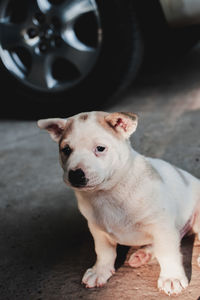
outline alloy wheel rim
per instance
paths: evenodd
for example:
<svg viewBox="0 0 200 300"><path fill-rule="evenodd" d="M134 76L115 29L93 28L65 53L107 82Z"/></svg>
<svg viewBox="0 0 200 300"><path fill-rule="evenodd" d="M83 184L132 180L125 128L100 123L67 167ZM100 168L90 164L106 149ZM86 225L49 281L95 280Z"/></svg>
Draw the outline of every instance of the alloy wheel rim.
<svg viewBox="0 0 200 300"><path fill-rule="evenodd" d="M102 31L99 13L95 0L29 0L24 2L24 11L22 19L17 19L16 0L5 0L0 7L0 56L3 63L10 73L26 85L34 89L46 92L67 90L79 83L91 72L95 65L101 48L102 40ZM23 5L20 0L17 5Z"/></svg>

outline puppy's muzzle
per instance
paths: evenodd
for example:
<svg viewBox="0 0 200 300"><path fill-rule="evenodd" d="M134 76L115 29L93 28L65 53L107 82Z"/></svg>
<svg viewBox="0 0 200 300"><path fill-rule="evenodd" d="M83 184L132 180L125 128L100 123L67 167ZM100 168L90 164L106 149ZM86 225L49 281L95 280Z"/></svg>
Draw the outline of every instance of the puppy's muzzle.
<svg viewBox="0 0 200 300"><path fill-rule="evenodd" d="M68 175L68 179L71 185L75 187L82 187L86 186L86 185L88 181L88 180L85 175L85 174L82 169L79 168L79 169L74 170L70 170Z"/></svg>

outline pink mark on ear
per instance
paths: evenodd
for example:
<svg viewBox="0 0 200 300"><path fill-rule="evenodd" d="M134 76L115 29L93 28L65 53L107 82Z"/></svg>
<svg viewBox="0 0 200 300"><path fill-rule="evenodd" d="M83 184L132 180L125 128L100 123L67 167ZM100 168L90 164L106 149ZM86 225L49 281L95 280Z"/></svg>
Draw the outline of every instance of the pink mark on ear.
<svg viewBox="0 0 200 300"><path fill-rule="evenodd" d="M47 129L48 131L52 131L53 132L57 135L58 135L58 136L62 134L63 130L64 129L60 127L56 124L52 124L48 126Z"/></svg>
<svg viewBox="0 0 200 300"><path fill-rule="evenodd" d="M119 126L123 128L125 132L126 130L127 132L127 124L120 118L118 118L116 123L114 127L115 127L115 128Z"/></svg>

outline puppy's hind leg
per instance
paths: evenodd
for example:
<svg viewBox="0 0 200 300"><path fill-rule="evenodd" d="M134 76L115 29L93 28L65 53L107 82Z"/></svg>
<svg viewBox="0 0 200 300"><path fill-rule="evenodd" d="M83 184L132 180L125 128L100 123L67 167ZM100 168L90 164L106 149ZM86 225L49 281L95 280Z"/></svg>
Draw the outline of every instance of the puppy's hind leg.
<svg viewBox="0 0 200 300"><path fill-rule="evenodd" d="M137 268L143 265L148 263L148 262L154 258L153 250L153 246L151 245L146 246L142 247L135 252L131 255L128 261L128 264L132 267Z"/></svg>
<svg viewBox="0 0 200 300"><path fill-rule="evenodd" d="M193 232L197 234L198 239L200 242L200 203L199 203L196 210L195 209L194 218L194 223L192 227ZM200 253L197 259L198 266L200 267Z"/></svg>
<svg viewBox="0 0 200 300"><path fill-rule="evenodd" d="M200 267L200 253L197 259L198 266ZM200 242L200 231L198 234L198 239Z"/></svg>

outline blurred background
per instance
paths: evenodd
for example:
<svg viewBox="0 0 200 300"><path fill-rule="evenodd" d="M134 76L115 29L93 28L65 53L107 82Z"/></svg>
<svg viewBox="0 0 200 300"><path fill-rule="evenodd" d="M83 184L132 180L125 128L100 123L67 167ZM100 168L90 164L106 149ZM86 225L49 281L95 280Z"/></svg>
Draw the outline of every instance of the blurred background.
<svg viewBox="0 0 200 300"><path fill-rule="evenodd" d="M199 137L200 119L200 4L199 0L54 0L0 0L0 76L1 96L0 123L0 168L1 172L0 185L1 192L0 209L1 222L0 229L0 295L2 300L25 299L44 300L77 299L110 299L106 293L109 285L102 289L86 290L80 283L84 271L94 263L95 257L92 238L88 231L86 222L78 211L74 194L62 181L62 172L59 166L57 145L51 141L48 135L37 128L36 122L39 118L60 117L67 117L83 111L99 110L114 111L130 111L139 114L139 126L131 141L135 149L144 155L163 158L200 178L200 141ZM116 266L121 266L129 248L120 246L118 250L119 254Z"/></svg>

